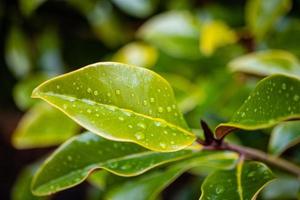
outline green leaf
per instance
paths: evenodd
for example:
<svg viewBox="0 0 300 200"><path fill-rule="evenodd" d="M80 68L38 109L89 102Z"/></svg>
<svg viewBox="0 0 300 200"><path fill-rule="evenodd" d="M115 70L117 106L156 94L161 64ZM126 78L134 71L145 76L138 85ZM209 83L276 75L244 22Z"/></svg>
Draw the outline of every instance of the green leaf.
<svg viewBox="0 0 300 200"><path fill-rule="evenodd" d="M20 5L20 8L23 14L27 16L31 15L34 11L35 10L42 4L47 0L21 0L19 1Z"/></svg>
<svg viewBox="0 0 300 200"><path fill-rule="evenodd" d="M112 59L117 62L139 66L147 68L149 68L153 67L157 60L158 54L157 50L153 47L145 43L141 42L133 42L126 45L116 52Z"/></svg>
<svg viewBox="0 0 300 200"><path fill-rule="evenodd" d="M17 178L12 188L11 195L11 199L14 200L45 200L49 198L47 197L38 197L33 195L30 188L30 184L29 184L32 180L34 174L37 168L37 164L33 164L33 165L28 166L25 168L19 173Z"/></svg>
<svg viewBox="0 0 300 200"><path fill-rule="evenodd" d="M201 189L202 193L200 199L201 200L207 200L211 199L218 200L244 200L255 199L261 189L272 180L275 178L269 168L265 165L261 163L257 162L251 162L247 163L239 163L236 169L230 170L223 170L217 171L208 176L202 185Z"/></svg>
<svg viewBox="0 0 300 200"><path fill-rule="evenodd" d="M296 56L286 51L280 50L267 50L265 51L255 52L237 58L233 60L229 63L229 68L233 71L237 71L256 75L265 76L280 73L285 74L296 75L300 75L300 65L299 61Z"/></svg>
<svg viewBox="0 0 300 200"><path fill-rule="evenodd" d="M39 101L36 99L31 98L32 90L44 81L47 80L48 76L43 74L34 74L36 75L31 75L25 79L22 80L16 84L14 88L13 93L14 100L19 109L24 110L26 110L31 107Z"/></svg>
<svg viewBox="0 0 300 200"><path fill-rule="evenodd" d="M119 8L128 14L136 17L143 18L144 18L152 14L157 6L157 5L159 1L155 0L146 0L148 1L142 0L112 0Z"/></svg>
<svg viewBox="0 0 300 200"><path fill-rule="evenodd" d="M30 71L32 67L31 54L28 43L27 44L27 39L25 35L19 27L15 26L13 26L10 31L9 30L8 36L6 39L5 56L6 62L11 72L18 78L24 77L29 74Z"/></svg>
<svg viewBox="0 0 300 200"><path fill-rule="evenodd" d="M177 108L172 89L168 83L161 77L147 69L118 63L105 62L103 63L97 63L67 74L57 77L46 82L34 90L33 97L41 98L62 111L79 124L88 130L106 138L119 141L124 141L133 142L155 151L175 151L183 148L191 144L195 139L195 135L189 131L182 115Z"/></svg>
<svg viewBox="0 0 300 200"><path fill-rule="evenodd" d="M195 158L191 158L183 161L179 161L176 165L169 167L165 170L158 170L149 172L145 174L124 182L116 186L109 190L106 196L107 199L117 200L120 199L127 199L144 200L157 199L158 194L177 178L183 173L189 169L193 167L199 166L212 167L221 169L225 169L232 168L235 164L238 158L238 154L231 152L208 152L204 151L196 154Z"/></svg>
<svg viewBox="0 0 300 200"><path fill-rule="evenodd" d="M300 81L298 78L284 75L273 75L266 78L259 82L254 90L243 104L239 109L233 116L230 121L231 122L220 124L216 129L216 135L218 138L222 138L229 133L237 129L251 130L255 130L260 129L271 127L277 124L282 121L300 118Z"/></svg>
<svg viewBox="0 0 300 200"><path fill-rule="evenodd" d="M35 148L46 147L60 144L78 132L79 128L76 123L75 123L62 113L56 109L45 103L37 104L30 110L25 114L19 123L12 137L12 142L14 146L19 149Z"/></svg>
<svg viewBox="0 0 300 200"><path fill-rule="evenodd" d="M284 15L289 11L292 6L292 1L290 0L271 0L273 1L267 0L262 1L260 0L248 0L246 7L246 20L247 24L251 31L258 40L262 39L266 34L268 32L273 28L275 23Z"/></svg>
<svg viewBox="0 0 300 200"><path fill-rule="evenodd" d="M269 152L276 155L280 155L282 153L287 149L299 143L300 141L300 122L298 121L293 121L289 122L284 122L276 126L273 130L271 134L271 137L269 145Z"/></svg>
<svg viewBox="0 0 300 200"><path fill-rule="evenodd" d="M84 181L92 171L102 168L120 176L133 176L141 174L150 169L162 164L173 161L189 157L194 155L193 150L189 149L167 153L153 152L133 143L123 143L107 140L89 132L73 138L72 138L55 151L46 161L38 171L33 181L32 185L33 193L37 195L46 195L72 187Z"/></svg>
<svg viewBox="0 0 300 200"><path fill-rule="evenodd" d="M200 28L197 21L192 14L187 11L173 11L157 15L152 18L143 25L138 31L138 36L144 40L152 44L166 53L172 56L179 58L196 59L201 57L198 45L199 43L199 32Z"/></svg>

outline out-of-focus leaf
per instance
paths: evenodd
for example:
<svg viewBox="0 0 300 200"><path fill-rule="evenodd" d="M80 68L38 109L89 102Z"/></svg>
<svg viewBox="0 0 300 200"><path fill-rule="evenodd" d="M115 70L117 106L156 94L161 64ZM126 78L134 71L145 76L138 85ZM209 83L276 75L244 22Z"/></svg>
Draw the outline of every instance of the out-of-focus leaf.
<svg viewBox="0 0 300 200"><path fill-rule="evenodd" d="M44 81L47 80L48 76L41 74L34 74L36 75L31 75L25 79L16 84L14 90L13 89L13 94L14 100L19 109L24 110L28 109L29 108L39 101L30 97L34 88Z"/></svg>
<svg viewBox="0 0 300 200"><path fill-rule="evenodd" d="M248 0L246 7L246 20L247 24L250 29L250 30L258 40L262 39L266 34L268 32L272 29L274 28L274 24L278 21L278 19L284 15L290 10L292 2L291 0L262 0L264 1L258 0Z"/></svg>
<svg viewBox="0 0 300 200"><path fill-rule="evenodd" d="M216 136L219 138L223 138L227 134L237 129L254 130L266 128L273 126L278 123L282 121L300 118L300 80L297 78L284 75L273 75L264 79L258 83L255 89L239 109L233 116L230 121L231 122L220 124L216 129Z"/></svg>
<svg viewBox="0 0 300 200"><path fill-rule="evenodd" d="M269 168L265 165L261 163L257 162L250 162L248 163L239 163L236 169L230 170L223 170L217 171L208 176L204 182L201 188L202 192L200 200L207 200L211 199L218 200L244 200L255 199L261 189L272 180L275 178Z"/></svg>
<svg viewBox="0 0 300 200"><path fill-rule="evenodd" d="M106 180L109 175L111 175L107 172L109 171L99 170L100 171L96 171L89 175L88 180L89 183L93 185L99 189L104 189L106 186Z"/></svg>
<svg viewBox="0 0 300 200"><path fill-rule="evenodd" d="M116 200L128 199L143 200L148 200L157 199L158 194L177 178L183 173L190 168L197 166L204 166L209 167L217 165L219 168L228 169L228 167L233 167L238 157L237 153L227 152L200 152L196 158L192 158L179 163L164 170L158 170L154 171L125 182L109 190L106 196L107 199Z"/></svg>
<svg viewBox="0 0 300 200"><path fill-rule="evenodd" d="M27 16L31 15L38 7L46 1L47 0L19 0L20 6L20 8L23 14Z"/></svg>
<svg viewBox="0 0 300 200"><path fill-rule="evenodd" d="M59 39L58 34L55 28L47 28L39 37L37 43L37 49L39 54L38 63L38 67L42 69L43 72L51 75L55 75L63 73L64 69L64 65L62 56L60 48L60 43Z"/></svg>
<svg viewBox="0 0 300 200"><path fill-rule="evenodd" d="M123 47L118 51L116 53L113 57L114 61L123 63L130 64L147 68L150 68L154 66L157 60L158 55L157 50L153 47L145 43L139 42L132 42Z"/></svg>
<svg viewBox="0 0 300 200"><path fill-rule="evenodd" d="M104 139L92 133L89 132L73 138L68 141L55 151L46 161L38 171L32 183L32 188L35 195L46 195L72 187L84 181L92 171L101 168L111 172L120 176L133 176L138 175L146 171L159 165L189 157L194 155L193 150L187 149L175 152L165 153L150 151L140 146L133 143L122 142L122 143Z"/></svg>
<svg viewBox="0 0 300 200"><path fill-rule="evenodd" d="M182 76L177 75L168 73L169 74L163 74L163 76L171 85L174 88L175 96L177 100L179 109L184 113L186 113L190 111L196 107L203 99L205 95L203 91L196 85L192 83L188 80Z"/></svg>
<svg viewBox="0 0 300 200"><path fill-rule="evenodd" d="M19 123L12 137L12 142L15 147L20 149L35 148L46 147L59 144L63 142L72 136L77 133L79 128L76 123L71 120L61 112L45 103L37 104L30 110L25 114Z"/></svg>
<svg viewBox="0 0 300 200"><path fill-rule="evenodd" d="M166 80L148 69L117 63L105 62L103 63L97 63L67 74L52 79L44 83L34 90L33 97L41 98L59 109L79 124L92 132L109 139L120 141L130 141L155 151L175 151L183 148L193 143L195 139L195 135L189 131L181 113L177 108L172 89Z"/></svg>
<svg viewBox="0 0 300 200"><path fill-rule="evenodd" d="M200 50L204 55L209 56L213 54L217 48L230 44L234 43L237 41L237 37L234 31L229 28L224 22L220 21L208 21L204 23L203 24L201 28L200 41Z"/></svg>
<svg viewBox="0 0 300 200"><path fill-rule="evenodd" d="M290 177L279 177L266 186L262 192L262 195L263 199L268 200L284 200L299 199L298 196L298 192L300 189L300 183L299 179Z"/></svg>
<svg viewBox="0 0 300 200"><path fill-rule="evenodd" d="M199 23L192 14L187 11L172 11L157 15L145 23L138 31L138 37L143 39L147 41L168 54L172 56L180 58L195 59L201 57L198 45L199 43L199 34L200 28Z"/></svg>
<svg viewBox="0 0 300 200"><path fill-rule="evenodd" d="M300 141L300 122L296 121L293 121L289 122L284 122L278 125L273 129L270 142L269 145L269 152L276 155L279 155L287 149L299 143Z"/></svg>
<svg viewBox="0 0 300 200"><path fill-rule="evenodd" d="M233 60L229 63L229 68L233 71L238 71L262 76L266 76L279 73L295 75L300 75L300 64L298 59L292 54L286 51L280 50L265 50L267 51L256 52L245 55L237 58Z"/></svg>
<svg viewBox="0 0 300 200"><path fill-rule="evenodd" d="M31 191L30 184L30 183L37 168L37 166L38 165L34 164L32 165L31 165L22 170L18 176L13 186L11 193L11 199L14 200L43 200L50 199L47 197L38 197L33 195Z"/></svg>
<svg viewBox="0 0 300 200"><path fill-rule="evenodd" d="M8 34L8 36L6 40L5 55L6 62L11 72L18 78L20 78L24 77L29 74L30 71L32 67L31 54L27 41L26 37L19 27L15 26L13 27L12 27Z"/></svg>
<svg viewBox="0 0 300 200"><path fill-rule="evenodd" d="M136 17L143 18L144 18L152 14L155 10L159 1L155 0L116 0L112 0L119 8L128 14Z"/></svg>

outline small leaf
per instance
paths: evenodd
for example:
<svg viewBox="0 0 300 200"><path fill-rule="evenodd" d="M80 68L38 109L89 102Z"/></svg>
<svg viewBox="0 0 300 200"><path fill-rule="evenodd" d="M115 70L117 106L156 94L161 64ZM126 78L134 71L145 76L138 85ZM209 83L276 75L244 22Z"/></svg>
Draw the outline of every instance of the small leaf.
<svg viewBox="0 0 300 200"><path fill-rule="evenodd" d="M46 161L38 171L33 181L32 185L33 193L37 195L47 195L53 193L75 186L85 180L92 171L102 168L120 176L133 176L141 174L150 169L162 164L173 161L189 157L193 155L193 151L188 149L175 152L167 153L153 152L133 143L123 143L107 140L89 132L73 138L72 138L55 151Z"/></svg>
<svg viewBox="0 0 300 200"><path fill-rule="evenodd" d="M271 139L269 145L269 152L276 155L280 155L282 153L287 149L299 143L300 143L300 122L298 121L293 121L289 122L284 122L276 126L273 130L271 134Z"/></svg>
<svg viewBox="0 0 300 200"><path fill-rule="evenodd" d="M237 58L233 60L229 63L229 68L233 71L237 71L256 75L265 76L280 73L294 75L300 75L300 65L299 61L296 56L286 51L280 50L265 50L267 51L256 52L245 55Z"/></svg>
<svg viewBox="0 0 300 200"><path fill-rule="evenodd" d="M37 104L30 110L25 114L19 123L12 137L12 142L15 147L20 149L35 148L46 147L60 144L78 132L79 128L76 123L75 123L62 113L56 109L45 103Z"/></svg>
<svg viewBox="0 0 300 200"><path fill-rule="evenodd" d="M195 59L201 57L198 45L199 41L199 32L200 28L197 21L192 14L187 11L173 11L158 15L152 18L148 21L140 28L138 32L138 36L144 40L152 44L166 53L174 57L180 58Z"/></svg>
<svg viewBox="0 0 300 200"><path fill-rule="evenodd" d="M223 170L217 171L213 173L207 177L202 185L201 189L202 193L200 199L201 200L207 200L211 199L218 200L244 200L255 199L261 189L272 180L275 178L269 168L265 165L261 163L257 162L250 162L248 163L239 163L236 169L230 170Z"/></svg>
<svg viewBox="0 0 300 200"><path fill-rule="evenodd" d="M139 66L147 68L149 68L153 67L157 60L158 55L157 50L153 47L145 43L139 42L133 42L128 44L123 47L113 56L113 60L117 62Z"/></svg>
<svg viewBox="0 0 300 200"><path fill-rule="evenodd" d="M119 8L128 14L136 17L143 18L144 18L152 14L157 6L157 5L159 1L155 0L146 0L148 1L142 0L112 0Z"/></svg>
<svg viewBox="0 0 300 200"><path fill-rule="evenodd" d="M246 21L252 33L259 40L263 38L266 34L268 32L272 29L275 23L284 15L289 11L292 6L292 1L290 0L277 0L269 1L263 0L265 1L257 0L248 0L246 7Z"/></svg>
<svg viewBox="0 0 300 200"><path fill-rule="evenodd" d="M43 81L47 80L48 76L43 74L34 74L36 75L31 75L17 83L14 88L13 93L14 100L19 109L24 110L26 110L31 107L39 101L40 100L34 99L32 99L31 96L33 89L43 82Z"/></svg>
<svg viewBox="0 0 300 200"><path fill-rule="evenodd" d="M30 184L29 184L32 180L34 174L37 168L37 164L33 164L33 165L28 166L21 171L18 176L12 188L11 195L11 199L14 200L43 200L50 199L47 197L38 197L33 195L30 188Z"/></svg>
<svg viewBox="0 0 300 200"><path fill-rule="evenodd" d="M19 27L15 26L13 26L9 32L8 37L6 40L5 55L6 62L10 70L17 78L21 78L24 77L29 74L30 71L33 66L32 63L31 58L31 54L28 43L27 44L27 39L25 35Z"/></svg>
<svg viewBox="0 0 300 200"><path fill-rule="evenodd" d="M124 182L109 190L108 189L107 199L117 200L126 199L144 200L157 199L158 194L171 183L183 173L189 169L198 166L212 167L221 169L225 169L232 168L235 164L238 158L238 154L231 152L208 152L205 151L197 153L196 157L182 161L170 167L165 170L158 170L142 175L130 180Z"/></svg>
<svg viewBox="0 0 300 200"><path fill-rule="evenodd" d="M300 80L297 78L284 75L273 75L264 79L258 83L255 89L248 98L239 109L233 116L230 121L231 122L220 124L216 129L216 134L217 138L222 138L229 133L237 129L251 130L255 130L260 129L271 127L282 121L296 119L300 119Z"/></svg>
<svg viewBox="0 0 300 200"><path fill-rule="evenodd" d="M203 24L201 29L200 42L200 49L201 51L204 55L209 56L213 54L217 48L230 44L234 43L237 41L237 37L234 31L229 28L224 22L220 21L208 21Z"/></svg>
<svg viewBox="0 0 300 200"><path fill-rule="evenodd" d="M46 82L34 90L33 97L41 98L62 111L79 124L90 131L106 138L119 141L128 141L133 142L155 151L175 151L183 148L191 144L195 140L195 135L189 131L181 113L177 108L172 89L168 83L161 77L154 73L144 68L136 67L118 63L104 62L106 63L97 63L67 74L57 77Z"/></svg>

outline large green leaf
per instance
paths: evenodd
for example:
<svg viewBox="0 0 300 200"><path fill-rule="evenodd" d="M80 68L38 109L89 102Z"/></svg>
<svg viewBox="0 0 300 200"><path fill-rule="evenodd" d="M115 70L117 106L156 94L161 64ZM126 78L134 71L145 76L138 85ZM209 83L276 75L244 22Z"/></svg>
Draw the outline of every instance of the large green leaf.
<svg viewBox="0 0 300 200"><path fill-rule="evenodd" d="M290 0L262 0L264 1L258 0L248 0L248 2L246 6L246 18L247 24L249 27L252 33L258 40L262 39L265 35L274 25L278 20L281 17L289 11L291 7L292 1Z"/></svg>
<svg viewBox="0 0 300 200"><path fill-rule="evenodd" d="M12 136L12 142L15 147L20 149L35 148L46 147L60 144L72 136L76 134L79 130L78 125L66 116L61 112L56 109L45 103L37 104L23 116L16 129Z"/></svg>
<svg viewBox="0 0 300 200"><path fill-rule="evenodd" d="M269 145L269 152L276 155L280 155L283 152L290 147L295 145L299 143L300 141L300 122L298 121L292 121L290 122L284 122L278 125L273 129Z"/></svg>
<svg viewBox="0 0 300 200"><path fill-rule="evenodd" d="M193 150L189 149L174 152L164 153L150 151L140 146L133 143L122 143L104 139L92 133L88 132L79 136L72 138L55 151L46 161L39 170L36 175L32 184L33 192L37 195L46 195L65 189L69 188L80 183L86 179L89 174L94 170L102 168L120 176L134 176L143 173L148 170L162 164L181 159L194 155Z"/></svg>
<svg viewBox="0 0 300 200"><path fill-rule="evenodd" d="M199 41L199 32L200 28L198 23L192 14L187 11L173 11L158 15L152 18L148 21L140 28L138 32L138 36L152 44L168 54L175 57L181 58L196 59L200 57L200 53L198 45Z"/></svg>
<svg viewBox="0 0 300 200"><path fill-rule="evenodd" d="M182 115L178 109L175 100L172 89L168 83L161 77L147 69L118 63L104 62L106 63L97 63L59 77L49 80L34 90L33 97L41 98L58 108L78 123L87 129L106 138L119 141L128 141L136 143L155 151L175 151L183 148L189 145L194 141L195 137L188 129Z"/></svg>
<svg viewBox="0 0 300 200"><path fill-rule="evenodd" d="M254 130L259 129L267 128L275 125L280 122L285 120L298 119L300 118L300 81L298 78L284 75L273 75L264 79L258 83L255 89L248 98L239 109L233 116L230 122L221 124L216 128L216 137L221 138L227 134L236 129Z"/></svg>
<svg viewBox="0 0 300 200"><path fill-rule="evenodd" d="M223 170L217 171L208 176L204 182L201 188L202 192L200 200L208 200L212 199L217 200L246 200L255 199L259 191L268 183L275 178L269 168L263 164L258 162L251 162L247 163L239 163L236 169L230 170Z"/></svg>
<svg viewBox="0 0 300 200"><path fill-rule="evenodd" d="M267 51L256 52L245 55L237 58L233 60L229 63L229 66L232 71L236 71L263 76L266 76L278 73L288 74L295 75L300 75L300 64L298 59L292 54L286 51L280 50L265 50Z"/></svg>
<svg viewBox="0 0 300 200"><path fill-rule="evenodd" d="M194 158L182 161L179 161L179 163L164 170L157 170L137 177L117 185L111 189L109 189L107 196L106 194L107 199L117 200L120 199L131 199L140 200L157 199L157 195L165 188L171 183L179 176L187 170L193 167L199 166L212 167L220 169L227 169L232 168L235 164L238 157L237 153L229 152L207 152L203 151L198 153L198 155Z"/></svg>

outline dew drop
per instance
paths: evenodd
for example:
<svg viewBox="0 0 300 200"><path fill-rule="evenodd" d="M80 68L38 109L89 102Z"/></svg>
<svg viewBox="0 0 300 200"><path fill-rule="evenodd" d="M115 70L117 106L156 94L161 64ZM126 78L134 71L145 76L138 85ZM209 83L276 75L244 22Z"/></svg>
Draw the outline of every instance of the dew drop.
<svg viewBox="0 0 300 200"><path fill-rule="evenodd" d="M55 86L57 87L55 88L60 89L60 86L58 85Z"/></svg>
<svg viewBox="0 0 300 200"><path fill-rule="evenodd" d="M138 123L137 126L144 129L146 128L145 124L141 123Z"/></svg>
<svg viewBox="0 0 300 200"><path fill-rule="evenodd" d="M154 122L155 126L159 126L157 127L161 126L161 122L156 121Z"/></svg>
<svg viewBox="0 0 300 200"><path fill-rule="evenodd" d="M135 135L135 136L137 140L141 140L145 138L145 135L141 132L137 132Z"/></svg>
<svg viewBox="0 0 300 200"><path fill-rule="evenodd" d="M93 112L89 109L87 109L87 112L89 113Z"/></svg>
<svg viewBox="0 0 300 200"><path fill-rule="evenodd" d="M163 108L162 107L158 107L158 112L162 113L163 112Z"/></svg>
<svg viewBox="0 0 300 200"><path fill-rule="evenodd" d="M175 103L174 105L173 103L172 108L175 109L176 107Z"/></svg>
<svg viewBox="0 0 300 200"><path fill-rule="evenodd" d="M92 91L91 88L88 88L87 91L89 93L93 92Z"/></svg>
<svg viewBox="0 0 300 200"><path fill-rule="evenodd" d="M72 160L72 156L69 155L67 158L70 162Z"/></svg>
<svg viewBox="0 0 300 200"><path fill-rule="evenodd" d="M96 96L98 95L98 91L96 89L94 92L95 97Z"/></svg>
<svg viewBox="0 0 300 200"><path fill-rule="evenodd" d="M168 133L165 129L163 132L164 134L168 134Z"/></svg>
<svg viewBox="0 0 300 200"><path fill-rule="evenodd" d="M254 176L255 175L255 171L250 171L252 172L249 172L247 176L249 177L249 178Z"/></svg>
<svg viewBox="0 0 300 200"><path fill-rule="evenodd" d="M111 93L108 92L107 95L109 97L111 97Z"/></svg>
<svg viewBox="0 0 300 200"><path fill-rule="evenodd" d="M132 125L128 125L128 128L132 129L134 127Z"/></svg>
<svg viewBox="0 0 300 200"><path fill-rule="evenodd" d="M245 117L246 113L245 115L245 112L242 112L241 116L244 117Z"/></svg>
<svg viewBox="0 0 300 200"><path fill-rule="evenodd" d="M63 104L63 108L66 109L67 109L68 106L65 104Z"/></svg>
<svg viewBox="0 0 300 200"><path fill-rule="evenodd" d="M166 144L161 142L160 144L159 142L159 146L163 149L167 148L166 147Z"/></svg>
<svg viewBox="0 0 300 200"><path fill-rule="evenodd" d="M215 190L217 194L219 194L223 192L224 191L224 187L220 185L218 186L217 186Z"/></svg>
<svg viewBox="0 0 300 200"><path fill-rule="evenodd" d="M124 118L123 117L119 117L118 118L120 121L124 121Z"/></svg>
<svg viewBox="0 0 300 200"><path fill-rule="evenodd" d="M286 90L287 87L285 83L282 83L281 89L282 88L284 90Z"/></svg>
<svg viewBox="0 0 300 200"><path fill-rule="evenodd" d="M152 103L156 102L155 101L155 100L152 96L150 99L151 104Z"/></svg>
<svg viewBox="0 0 300 200"><path fill-rule="evenodd" d="M294 101L298 101L300 97L298 96L300 95L294 95L293 99Z"/></svg>
<svg viewBox="0 0 300 200"><path fill-rule="evenodd" d="M146 107L147 104L147 101L145 100L144 99L143 103Z"/></svg>
<svg viewBox="0 0 300 200"><path fill-rule="evenodd" d="M161 90L162 89L157 89L157 93L158 91L160 94Z"/></svg>
<svg viewBox="0 0 300 200"><path fill-rule="evenodd" d="M120 93L122 92L118 89L114 92L118 95L122 94Z"/></svg>
<svg viewBox="0 0 300 200"><path fill-rule="evenodd" d="M172 108L168 106L167 109L168 112L171 112L172 110Z"/></svg>

